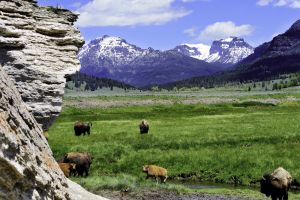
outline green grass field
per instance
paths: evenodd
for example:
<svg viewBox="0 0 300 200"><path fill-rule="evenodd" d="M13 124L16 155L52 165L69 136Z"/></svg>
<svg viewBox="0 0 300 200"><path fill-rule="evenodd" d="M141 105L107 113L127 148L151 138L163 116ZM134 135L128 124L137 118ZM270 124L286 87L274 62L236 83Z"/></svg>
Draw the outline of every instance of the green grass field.
<svg viewBox="0 0 300 200"><path fill-rule="evenodd" d="M103 109L97 107L82 109L70 107L64 107L63 112L49 131L49 142L55 157L59 159L66 153L72 151L88 151L94 156L89 178L75 178L73 179L93 191L104 189L119 190L123 188L157 187L184 191L192 191L183 187L172 184L157 186L150 180L144 181L145 176L142 172L142 166L146 164L155 164L167 168L171 178L187 176L197 181L213 182L244 185L249 186L251 182L259 179L263 173L272 171L279 166L286 168L296 180L300 180L300 101L285 101L275 105L267 103L256 103L250 101L259 97L241 97L243 103L201 104L185 105L178 103L167 105L153 105L118 107ZM89 121L93 123L91 136L74 137L73 126L76 120ZM257 197L263 197L259 192L250 190L199 190L195 192L215 192L253 195ZM138 125L141 119L147 119L150 124L150 133L146 135L139 135ZM277 98L284 98L292 94L280 94ZM300 199L299 195L294 194L291 199ZM77 98L81 101L89 101L89 98ZM299 98L299 93L294 95ZM276 95L271 97L276 99Z"/></svg>

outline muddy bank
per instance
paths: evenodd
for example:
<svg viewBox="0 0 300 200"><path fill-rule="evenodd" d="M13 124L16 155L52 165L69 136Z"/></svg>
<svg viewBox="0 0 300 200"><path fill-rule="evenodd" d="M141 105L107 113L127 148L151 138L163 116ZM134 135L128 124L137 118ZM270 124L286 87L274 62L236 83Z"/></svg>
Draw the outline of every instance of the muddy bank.
<svg viewBox="0 0 300 200"><path fill-rule="evenodd" d="M230 196L219 194L179 194L175 192L167 191L147 190L149 191L142 191L138 193L130 192L116 192L106 191L98 192L98 194L103 196L112 200L259 200L257 199L247 198L236 196Z"/></svg>

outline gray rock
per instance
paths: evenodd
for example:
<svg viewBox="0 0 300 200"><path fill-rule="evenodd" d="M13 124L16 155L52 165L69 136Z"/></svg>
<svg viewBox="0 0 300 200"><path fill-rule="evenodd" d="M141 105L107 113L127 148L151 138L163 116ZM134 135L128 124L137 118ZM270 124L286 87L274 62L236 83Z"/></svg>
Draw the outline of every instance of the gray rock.
<svg viewBox="0 0 300 200"><path fill-rule="evenodd" d="M68 192L68 185L67 181L53 157L50 149L46 140L42 134L42 130L34 118L29 112L18 91L11 80L0 65L0 152L0 199L22 200L23 199L70 199Z"/></svg>
<svg viewBox="0 0 300 200"><path fill-rule="evenodd" d="M47 130L61 110L62 98L64 91L65 80L64 76L74 72L79 69L79 62L76 57L77 51L83 45L83 40L78 30L72 26L77 16L68 11L46 8L39 8L34 0L1 0L0 5L0 199L7 200L81 200L91 199L100 200L104 199L86 191L78 185L66 179L53 157L52 152L43 134L43 129Z"/></svg>
<svg viewBox="0 0 300 200"><path fill-rule="evenodd" d="M65 79L65 74L71 74L79 70L80 64L76 57L78 49L83 45L84 41L79 31L73 25L78 16L64 9L48 8L49 7L39 8L34 0L7 0L5 1L0 1L0 62L8 74L15 82L15 84L27 106L43 129L47 130L61 111L62 97L64 93Z"/></svg>

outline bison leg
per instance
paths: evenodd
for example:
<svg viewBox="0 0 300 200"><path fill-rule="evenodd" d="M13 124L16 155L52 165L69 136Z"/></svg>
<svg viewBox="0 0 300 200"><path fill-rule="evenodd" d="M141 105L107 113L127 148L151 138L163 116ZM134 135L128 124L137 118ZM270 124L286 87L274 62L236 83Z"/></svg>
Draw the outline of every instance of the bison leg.
<svg viewBox="0 0 300 200"><path fill-rule="evenodd" d="M156 176L155 178L158 185L159 180L158 182L158 177Z"/></svg>
<svg viewBox="0 0 300 200"><path fill-rule="evenodd" d="M85 175L87 178L88 174L88 169L85 169Z"/></svg>
<svg viewBox="0 0 300 200"><path fill-rule="evenodd" d="M147 173L146 179L150 178L149 177L149 175Z"/></svg>
<svg viewBox="0 0 300 200"><path fill-rule="evenodd" d="M163 182L164 183L166 183L166 181L168 177L169 176L165 176Z"/></svg>
<svg viewBox="0 0 300 200"><path fill-rule="evenodd" d="M272 200L277 200L277 195L271 195Z"/></svg>
<svg viewBox="0 0 300 200"><path fill-rule="evenodd" d="M283 200L288 200L288 192L285 192L287 193L283 196Z"/></svg>

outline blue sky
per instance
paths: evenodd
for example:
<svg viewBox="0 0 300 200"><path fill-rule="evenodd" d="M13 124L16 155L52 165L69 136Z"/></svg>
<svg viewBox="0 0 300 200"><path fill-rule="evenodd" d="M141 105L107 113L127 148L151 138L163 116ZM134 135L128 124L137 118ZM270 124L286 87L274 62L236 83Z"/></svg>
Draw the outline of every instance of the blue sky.
<svg viewBox="0 0 300 200"><path fill-rule="evenodd" d="M272 37L287 30L296 20L300 19L300 0L62 0L38 0L39 4L44 6L48 5L55 6L59 6L81 14L79 19L76 24L87 41L105 35L118 36L124 38L129 42L137 45L143 48L152 47L156 49L164 50L172 48L179 44L186 43L199 43L210 44L213 40L227 37L232 35L242 37L251 45L256 46L266 41L270 41Z"/></svg>

